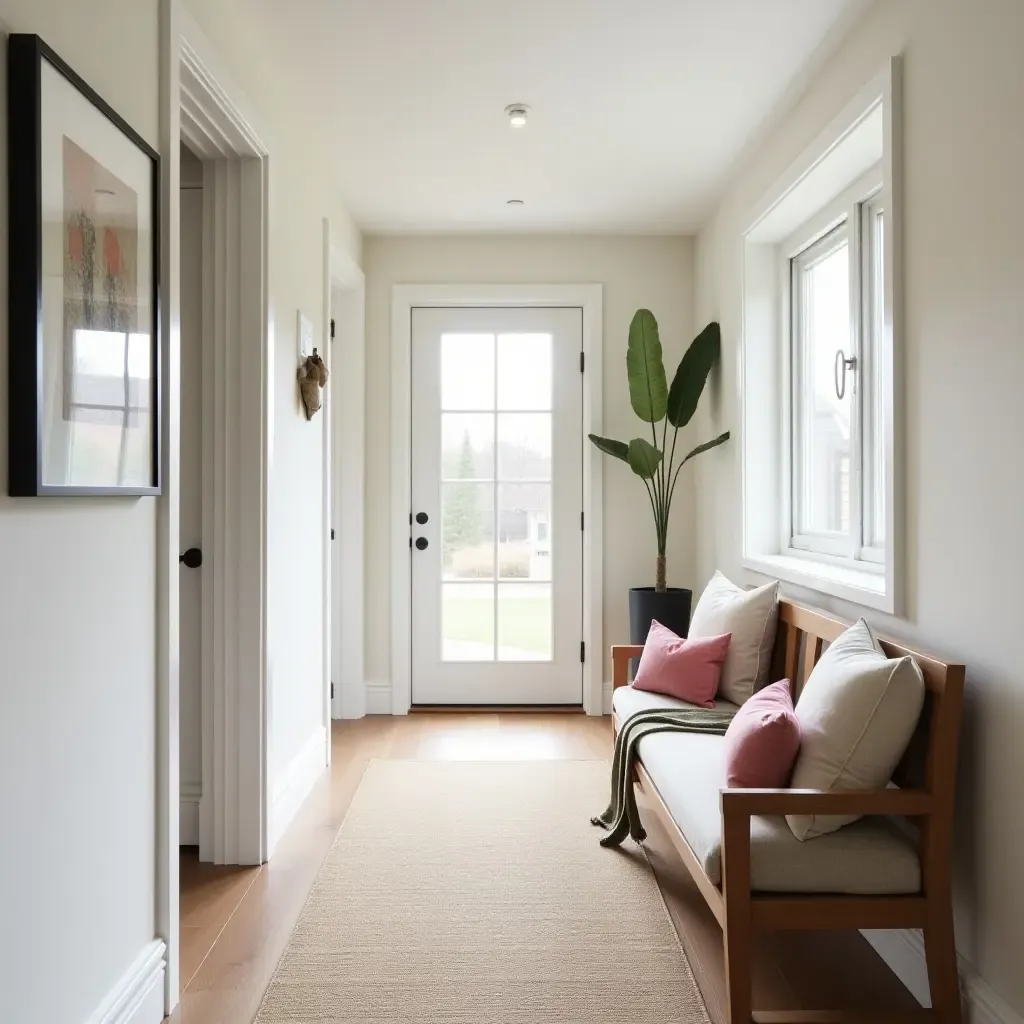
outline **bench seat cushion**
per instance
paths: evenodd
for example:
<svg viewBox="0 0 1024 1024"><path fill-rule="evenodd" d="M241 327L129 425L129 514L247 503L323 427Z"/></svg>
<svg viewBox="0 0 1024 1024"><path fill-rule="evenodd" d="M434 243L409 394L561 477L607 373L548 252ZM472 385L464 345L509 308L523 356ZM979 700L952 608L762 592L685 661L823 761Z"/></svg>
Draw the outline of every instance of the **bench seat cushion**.
<svg viewBox="0 0 1024 1024"><path fill-rule="evenodd" d="M699 707L668 695L635 689L631 686L624 686L613 690L613 709L620 722L639 711L653 709L677 709ZM715 709L734 712L738 711L738 706L717 696L714 702Z"/></svg>
<svg viewBox="0 0 1024 1024"><path fill-rule="evenodd" d="M920 867L914 843L886 819L864 818L839 830L802 842L795 838L784 817L754 817L751 821L751 878L753 891L770 892L876 894L887 895L917 893L920 889ZM639 748L640 758L670 813L712 883L721 886L721 831L720 790L726 787L724 737L662 733L643 738ZM661 695L643 693L624 686L614 691L613 708L619 721L645 707L685 707L683 703ZM733 706L723 701L718 705L725 708Z"/></svg>

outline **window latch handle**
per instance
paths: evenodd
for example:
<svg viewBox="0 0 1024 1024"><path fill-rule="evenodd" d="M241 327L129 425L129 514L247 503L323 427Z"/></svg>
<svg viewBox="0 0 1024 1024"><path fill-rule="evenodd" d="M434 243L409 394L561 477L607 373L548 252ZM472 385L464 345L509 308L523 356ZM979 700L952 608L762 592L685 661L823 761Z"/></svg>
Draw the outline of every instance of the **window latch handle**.
<svg viewBox="0 0 1024 1024"><path fill-rule="evenodd" d="M834 379L836 396L840 401L844 399L846 391L846 385L847 371L855 372L857 365L857 356L847 357L841 347L836 353L834 368Z"/></svg>

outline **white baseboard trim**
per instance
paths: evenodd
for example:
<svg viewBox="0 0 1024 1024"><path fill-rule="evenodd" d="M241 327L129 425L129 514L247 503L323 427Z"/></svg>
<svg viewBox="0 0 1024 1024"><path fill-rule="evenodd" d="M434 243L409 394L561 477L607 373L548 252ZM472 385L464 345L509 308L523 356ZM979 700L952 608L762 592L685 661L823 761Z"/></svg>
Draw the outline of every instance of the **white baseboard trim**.
<svg viewBox="0 0 1024 1024"><path fill-rule="evenodd" d="M875 931L862 931L867 940L920 1003L926 1007L931 1005L923 938L919 930L903 930ZM991 987L963 957L958 957L960 984L967 1024L1024 1024L1024 1019L999 997Z"/></svg>
<svg viewBox="0 0 1024 1024"><path fill-rule="evenodd" d="M326 751L326 729L322 726L317 728L281 775L274 787L271 814L268 858L301 807L313 786L327 766Z"/></svg>
<svg viewBox="0 0 1024 1024"><path fill-rule="evenodd" d="M87 1024L159 1024L164 1018L164 978L166 963L166 947L162 940L157 939L146 946L96 1010L88 1019Z"/></svg>
<svg viewBox="0 0 1024 1024"><path fill-rule="evenodd" d="M388 683L367 683L365 687L365 709L367 715L392 715L392 686Z"/></svg>
<svg viewBox="0 0 1024 1024"><path fill-rule="evenodd" d="M366 683L365 688L365 715L391 715L395 713L392 704L392 689L390 684L384 683ZM608 681L603 684L603 715L611 714L611 709L612 682Z"/></svg>
<svg viewBox="0 0 1024 1024"><path fill-rule="evenodd" d="M339 687L332 705L332 718L346 720L359 719L367 715L366 702L366 686L364 682L352 683L347 683L343 681Z"/></svg>
<svg viewBox="0 0 1024 1024"><path fill-rule="evenodd" d="M199 846L199 808L201 796L201 783L182 783L180 787L179 800L179 845L188 846Z"/></svg>

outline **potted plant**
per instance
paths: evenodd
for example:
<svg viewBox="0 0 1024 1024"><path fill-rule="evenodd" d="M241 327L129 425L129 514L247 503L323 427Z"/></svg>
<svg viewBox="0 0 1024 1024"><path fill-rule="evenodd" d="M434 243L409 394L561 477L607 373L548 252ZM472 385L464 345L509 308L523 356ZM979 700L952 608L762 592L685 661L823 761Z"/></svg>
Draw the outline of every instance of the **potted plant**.
<svg viewBox="0 0 1024 1024"><path fill-rule="evenodd" d="M683 637L687 636L692 600L692 590L667 587L666 558L669 522L673 497L681 468L694 457L729 440L729 431L696 447L676 463L676 443L679 430L693 418L708 375L720 356L720 324L710 322L693 341L682 358L669 388L665 371L657 321L648 309L639 309L633 317L629 331L626 365L631 405L638 417L651 428L651 441L638 437L627 443L590 434L590 439L600 450L628 464L647 489L656 530L657 552L655 586L632 588L629 596L631 643L644 644L653 618ZM657 425L661 424L660 448Z"/></svg>

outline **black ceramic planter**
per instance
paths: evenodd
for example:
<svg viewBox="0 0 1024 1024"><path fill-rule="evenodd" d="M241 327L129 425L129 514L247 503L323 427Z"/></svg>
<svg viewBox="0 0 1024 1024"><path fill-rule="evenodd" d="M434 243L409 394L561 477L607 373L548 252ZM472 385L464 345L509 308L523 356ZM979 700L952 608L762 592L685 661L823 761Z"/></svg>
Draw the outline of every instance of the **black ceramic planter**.
<svg viewBox="0 0 1024 1024"><path fill-rule="evenodd" d="M631 588L629 593L630 639L631 644L642 645L646 640L652 620L656 620L684 639L688 633L692 600L692 590L680 588L669 588L663 592L657 592L654 587ZM638 659L632 659L632 668L635 675Z"/></svg>

